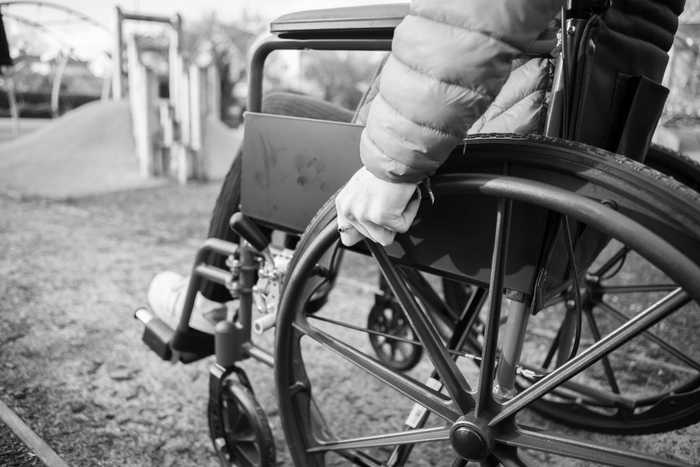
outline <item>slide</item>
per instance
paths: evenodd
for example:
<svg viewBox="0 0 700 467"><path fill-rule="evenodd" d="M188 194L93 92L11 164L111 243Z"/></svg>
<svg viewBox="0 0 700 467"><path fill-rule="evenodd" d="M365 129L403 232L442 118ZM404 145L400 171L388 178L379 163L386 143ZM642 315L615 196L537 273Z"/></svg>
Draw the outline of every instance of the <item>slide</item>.
<svg viewBox="0 0 700 467"><path fill-rule="evenodd" d="M0 143L0 192L21 197L44 197L54 199L72 198L157 185L163 181L145 179L139 175L139 168L132 134L129 102L99 101L86 104L46 124L37 130L11 141Z"/></svg>

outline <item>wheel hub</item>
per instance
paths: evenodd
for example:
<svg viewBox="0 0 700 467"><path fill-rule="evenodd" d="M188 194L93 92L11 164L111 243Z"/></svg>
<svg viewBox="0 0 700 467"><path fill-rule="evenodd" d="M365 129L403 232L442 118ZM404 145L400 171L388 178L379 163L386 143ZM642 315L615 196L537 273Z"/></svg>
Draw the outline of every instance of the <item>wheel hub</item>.
<svg viewBox="0 0 700 467"><path fill-rule="evenodd" d="M458 420L452 427L450 431L450 440L453 448L458 455L467 460L477 461L486 458L490 452L492 443L491 438L487 432L472 422L465 420Z"/></svg>

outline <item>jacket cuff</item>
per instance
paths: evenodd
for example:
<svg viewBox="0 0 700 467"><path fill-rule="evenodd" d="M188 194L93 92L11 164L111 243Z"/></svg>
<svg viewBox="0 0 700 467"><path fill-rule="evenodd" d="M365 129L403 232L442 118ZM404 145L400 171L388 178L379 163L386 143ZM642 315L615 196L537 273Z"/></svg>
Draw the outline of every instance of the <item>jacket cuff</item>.
<svg viewBox="0 0 700 467"><path fill-rule="evenodd" d="M422 169L413 168L389 157L382 152L372 141L368 135L367 128L362 133L360 145L360 154L363 165L376 177L389 182L396 183L418 183L431 174Z"/></svg>

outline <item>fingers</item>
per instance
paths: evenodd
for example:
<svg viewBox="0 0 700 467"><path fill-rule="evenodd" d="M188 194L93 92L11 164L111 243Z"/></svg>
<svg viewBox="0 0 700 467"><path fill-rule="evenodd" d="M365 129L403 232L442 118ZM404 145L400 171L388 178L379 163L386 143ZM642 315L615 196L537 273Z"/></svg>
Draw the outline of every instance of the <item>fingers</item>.
<svg viewBox="0 0 700 467"><path fill-rule="evenodd" d="M367 219L358 219L350 210L345 202L341 192L336 200L336 207L338 215L338 229L342 243L347 246L351 246L357 243L365 237L384 246L391 244L394 240L396 232L376 223L372 222Z"/></svg>
<svg viewBox="0 0 700 467"><path fill-rule="evenodd" d="M349 209L349 205L345 200L345 188L340 191L336 197L335 202L337 214L337 223L341 241L346 246L351 246L359 242L363 238L361 233L353 227L350 218Z"/></svg>
<svg viewBox="0 0 700 467"><path fill-rule="evenodd" d="M360 241L363 236L385 246L392 244L397 233L403 233L408 231L416 216L420 203L420 195L414 184L391 183L380 179L365 170L360 169L339 192L335 200L338 226L342 243L347 246L353 245Z"/></svg>
<svg viewBox="0 0 700 467"><path fill-rule="evenodd" d="M346 246L351 246L357 243L365 237L384 246L387 246L393 243L396 233L380 225L372 223L368 221L360 222L344 218L338 221L338 229L342 243Z"/></svg>
<svg viewBox="0 0 700 467"><path fill-rule="evenodd" d="M367 216L366 220L372 223L383 227L395 233L404 233L408 231L413 223L417 214L420 204L421 198L420 193L417 189L411 198L400 213L390 211L388 212L375 212Z"/></svg>
<svg viewBox="0 0 700 467"><path fill-rule="evenodd" d="M361 222L351 218L344 217L338 219L338 229L342 243L346 246L351 246L357 243L362 239L367 238L384 246L390 245L393 241L396 233L385 228L367 221Z"/></svg>
<svg viewBox="0 0 700 467"><path fill-rule="evenodd" d="M346 246L352 246L359 242L365 237L357 231L354 227L348 226L343 230L339 230L341 242Z"/></svg>
<svg viewBox="0 0 700 467"><path fill-rule="evenodd" d="M417 215L421 202L420 196L415 197L411 200L402 214L403 224L400 229L395 230L400 233L405 233L412 225Z"/></svg>
<svg viewBox="0 0 700 467"><path fill-rule="evenodd" d="M367 232L367 237L383 246L387 246L393 243L394 239L396 235L396 232L374 223L370 221L366 221L361 224Z"/></svg>

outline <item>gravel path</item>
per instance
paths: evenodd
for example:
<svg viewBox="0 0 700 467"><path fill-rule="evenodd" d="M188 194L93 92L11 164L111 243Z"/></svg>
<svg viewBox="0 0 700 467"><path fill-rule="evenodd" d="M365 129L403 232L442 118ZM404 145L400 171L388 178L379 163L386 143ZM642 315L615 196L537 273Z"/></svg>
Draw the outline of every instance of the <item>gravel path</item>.
<svg viewBox="0 0 700 467"><path fill-rule="evenodd" d="M117 194L67 203L0 199L0 293L3 299L0 305L0 398L14 410L71 465L213 465L204 414L207 383L206 362L188 366L173 366L159 361L140 342L140 327L132 317L133 310L144 301L147 283L155 272L167 268L185 272L204 233L217 186L197 185ZM10 462L11 456L0 457L0 466Z"/></svg>
<svg viewBox="0 0 700 467"><path fill-rule="evenodd" d="M17 438L14 434L4 423L0 422L0 460L3 466L10 467L26 467L43 465L41 461L28 449L22 441Z"/></svg>
<svg viewBox="0 0 700 467"><path fill-rule="evenodd" d="M70 465L87 466L216 465L207 432L205 413L209 360L186 366L161 363L140 341L141 328L132 317L133 310L144 302L146 285L154 273L165 269L186 272L206 231L208 216L219 186L213 185L170 186L59 203L36 200L0 199L0 317L0 397ZM281 434L271 372L258 364L244 363L261 404L265 409L274 431L280 465L290 465ZM679 437L651 436L630 438L622 444L637 446L657 446L653 450L678 454L700 460L700 430L697 425L682 431ZM0 425L0 465L36 465L36 460ZM346 304L356 291L340 286L337 299ZM358 415L369 414L371 408L355 395ZM365 267L359 262L355 268L360 275ZM352 380L353 387L358 387L359 380ZM383 404L380 396L375 405Z"/></svg>

